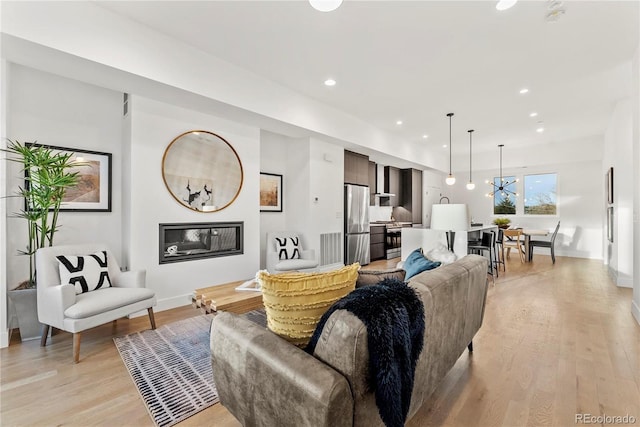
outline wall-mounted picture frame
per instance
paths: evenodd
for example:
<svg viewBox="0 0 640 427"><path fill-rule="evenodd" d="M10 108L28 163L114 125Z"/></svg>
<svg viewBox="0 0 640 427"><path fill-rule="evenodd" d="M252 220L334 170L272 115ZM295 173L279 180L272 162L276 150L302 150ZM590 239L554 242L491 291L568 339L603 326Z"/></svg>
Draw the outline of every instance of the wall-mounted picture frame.
<svg viewBox="0 0 640 427"><path fill-rule="evenodd" d="M60 211L108 212L112 211L111 201L112 197L112 154L110 153L63 147L40 144L35 144L52 150L56 152L70 153L74 155L76 160L84 165L72 168L70 172L78 172L79 176L78 185L67 189L60 207ZM25 178L28 178L29 171L25 169ZM28 180L25 185L29 184Z"/></svg>
<svg viewBox="0 0 640 427"><path fill-rule="evenodd" d="M610 167L607 172L606 175L606 191L607 203L609 204L613 204L614 202L614 178L613 167Z"/></svg>
<svg viewBox="0 0 640 427"><path fill-rule="evenodd" d="M614 208L615 207L611 206L607 208L607 237L609 242L612 243L614 242L614 236L613 232L614 222Z"/></svg>
<svg viewBox="0 0 640 427"><path fill-rule="evenodd" d="M261 172L260 175L260 212L283 212L283 175Z"/></svg>

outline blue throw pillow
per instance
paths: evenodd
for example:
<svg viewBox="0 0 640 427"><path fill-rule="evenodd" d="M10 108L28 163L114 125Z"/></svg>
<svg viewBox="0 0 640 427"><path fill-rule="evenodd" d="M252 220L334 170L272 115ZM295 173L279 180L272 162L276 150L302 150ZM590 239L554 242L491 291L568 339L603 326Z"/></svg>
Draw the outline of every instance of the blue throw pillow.
<svg viewBox="0 0 640 427"><path fill-rule="evenodd" d="M420 248L418 248L409 255L405 261L404 266L406 273L405 277L405 281L409 280L412 277L424 271L433 269L440 266L442 262L435 262L431 261L424 257L422 253Z"/></svg>

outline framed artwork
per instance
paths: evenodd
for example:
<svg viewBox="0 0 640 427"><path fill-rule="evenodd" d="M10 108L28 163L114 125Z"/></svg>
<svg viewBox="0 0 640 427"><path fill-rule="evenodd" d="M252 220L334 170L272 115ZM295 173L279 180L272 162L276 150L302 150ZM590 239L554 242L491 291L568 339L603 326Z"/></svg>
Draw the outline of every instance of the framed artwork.
<svg viewBox="0 0 640 427"><path fill-rule="evenodd" d="M613 167L610 167L607 172L606 175L606 189L607 203L609 204L613 204L614 202L614 182Z"/></svg>
<svg viewBox="0 0 640 427"><path fill-rule="evenodd" d="M70 172L79 172L79 181L76 186L68 188L62 201L60 211L111 212L111 194L112 176L111 153L93 151L37 144L39 146L51 149L55 152L62 152L74 154L75 160L84 164L73 168ZM25 170L25 176L28 177L29 171Z"/></svg>
<svg viewBox="0 0 640 427"><path fill-rule="evenodd" d="M282 206L283 198L282 192L283 190L283 177L282 175L260 172L260 212L283 212Z"/></svg>
<svg viewBox="0 0 640 427"><path fill-rule="evenodd" d="M607 210L607 236L609 243L613 243L614 239L613 235L614 219L614 208L612 207L608 207Z"/></svg>

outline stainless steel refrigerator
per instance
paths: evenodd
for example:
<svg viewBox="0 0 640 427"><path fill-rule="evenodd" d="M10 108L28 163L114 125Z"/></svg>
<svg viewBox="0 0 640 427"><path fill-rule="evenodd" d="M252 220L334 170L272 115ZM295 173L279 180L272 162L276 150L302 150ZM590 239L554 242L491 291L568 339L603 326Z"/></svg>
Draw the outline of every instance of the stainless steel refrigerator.
<svg viewBox="0 0 640 427"><path fill-rule="evenodd" d="M346 184L345 187L345 253L345 264L350 264L358 261L362 266L370 263L370 237L369 214L369 204L370 198L369 187Z"/></svg>

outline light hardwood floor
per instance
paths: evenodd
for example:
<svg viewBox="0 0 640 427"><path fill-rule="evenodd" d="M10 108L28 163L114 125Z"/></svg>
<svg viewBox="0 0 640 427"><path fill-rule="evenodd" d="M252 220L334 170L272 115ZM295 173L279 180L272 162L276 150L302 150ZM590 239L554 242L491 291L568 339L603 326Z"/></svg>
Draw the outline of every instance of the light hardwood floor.
<svg viewBox="0 0 640 427"><path fill-rule="evenodd" d="M640 425L640 328L630 314L631 290L618 288L612 284L601 261L559 257L553 266L548 256L536 255L533 263L521 264L516 256L507 262L507 270L490 286L483 325L474 339L474 354L464 353L431 398L407 424L411 427L436 426L573 426L576 413L636 416L636 425ZM83 334L80 364L73 365L71 336L65 332L55 335L48 346L41 348L38 340L22 343L14 339L8 348L0 350L2 364L0 386L1 409L0 422L1 426L62 425L149 426L153 425L112 341L113 337L148 328L148 319L142 317L96 328ZM226 427L240 425L221 405L217 404L180 424L181 427L206 425ZM185 307L155 314L159 325L199 314L195 309ZM378 261L367 268L395 267L395 261Z"/></svg>

